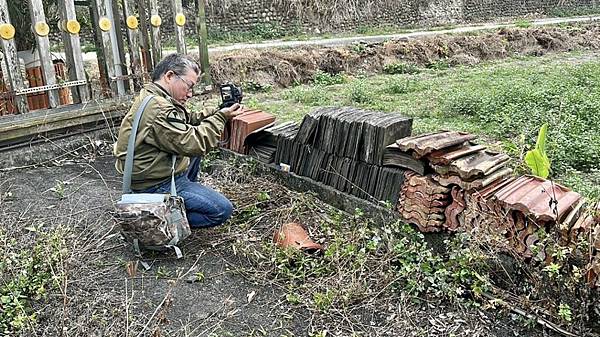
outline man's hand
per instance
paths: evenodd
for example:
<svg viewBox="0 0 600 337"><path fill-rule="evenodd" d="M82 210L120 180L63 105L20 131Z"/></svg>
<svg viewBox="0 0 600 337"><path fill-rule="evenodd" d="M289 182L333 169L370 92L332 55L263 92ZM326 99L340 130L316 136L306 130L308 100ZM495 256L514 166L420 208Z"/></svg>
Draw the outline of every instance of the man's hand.
<svg viewBox="0 0 600 337"><path fill-rule="evenodd" d="M230 107L221 109L220 112L224 114L225 117L229 120L243 113L243 111L244 111L242 107L239 103L236 103Z"/></svg>

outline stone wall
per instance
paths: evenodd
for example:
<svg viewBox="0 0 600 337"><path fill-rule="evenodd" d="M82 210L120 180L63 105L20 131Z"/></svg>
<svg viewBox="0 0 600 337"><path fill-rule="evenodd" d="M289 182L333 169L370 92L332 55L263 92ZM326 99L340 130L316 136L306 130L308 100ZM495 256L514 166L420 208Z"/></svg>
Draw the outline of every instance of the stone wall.
<svg viewBox="0 0 600 337"><path fill-rule="evenodd" d="M330 0L207 0L207 21L210 32L249 32L267 29L296 32L337 32L354 30L361 27L384 26L408 27L415 26L426 26L473 22L504 17L515 17L529 15L551 15L561 11L588 11L598 7L600 0L355 0L356 7L348 5L330 8L324 5L328 3L335 4L342 2ZM173 35L173 25L171 9L169 2L161 2L163 22L162 31L165 38ZM184 2L188 22L185 27L188 33L195 33L195 21L196 13L194 1L189 0Z"/></svg>

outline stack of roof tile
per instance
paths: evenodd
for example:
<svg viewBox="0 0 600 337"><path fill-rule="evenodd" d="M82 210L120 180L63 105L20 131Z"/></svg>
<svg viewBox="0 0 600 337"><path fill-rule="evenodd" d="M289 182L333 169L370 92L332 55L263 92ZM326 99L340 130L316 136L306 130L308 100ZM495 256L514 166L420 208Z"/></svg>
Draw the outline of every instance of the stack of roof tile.
<svg viewBox="0 0 600 337"><path fill-rule="evenodd" d="M280 138L290 139L294 136L298 129L298 124L294 122L286 122L281 124L266 127L253 132L247 137L245 142L248 149L248 154L251 156L256 158L260 161L268 164L274 162L278 143Z"/></svg>
<svg viewBox="0 0 600 337"><path fill-rule="evenodd" d="M406 220L417 225L420 230L424 232L435 232L443 230L445 222L445 217L444 213L446 208L450 202L450 188L442 186L436 182L429 176L423 176L410 171L405 172L405 181L400 192L398 206L398 210L401 216Z"/></svg>
<svg viewBox="0 0 600 337"><path fill-rule="evenodd" d="M495 181L512 173L511 169L506 167L509 157L504 154L497 153L487 150L485 146L472 144L476 136L467 133L450 131L441 131L397 140L396 144L388 147L387 152L384 156L384 164L407 168L420 174L425 174L438 185L448 189L449 201L442 213L444 222L440 229L455 231L464 225L463 213L467 207L465 192L486 187ZM438 213L437 209L432 213Z"/></svg>
<svg viewBox="0 0 600 337"><path fill-rule="evenodd" d="M587 270L587 278L589 286L596 288L600 288L600 201L587 216L580 217L583 218L581 227L589 229L590 234L590 261Z"/></svg>
<svg viewBox="0 0 600 337"><path fill-rule="evenodd" d="M245 144L246 138L253 132L266 126L274 123L276 117L271 114L258 110L254 110L246 109L243 113L233 118L230 125L229 131L223 137L225 138L224 147L239 153L247 154L248 150Z"/></svg>
<svg viewBox="0 0 600 337"><path fill-rule="evenodd" d="M282 136L278 138L277 149L275 156L275 164L288 164L291 171L302 176L306 176L340 190L368 200L397 201L400 188L404 178L404 170L393 167L382 167L381 165L386 147L400 138L411 135L412 119L395 114L377 112L351 108L319 108L305 116L296 134L291 137Z"/></svg>
<svg viewBox="0 0 600 337"><path fill-rule="evenodd" d="M579 219L585 204L580 195L554 183L539 178L526 176L515 178L511 177L512 171L507 165L510 158L506 155L488 150L485 146L471 143L476 137L467 133L447 131L442 131L397 140L396 146L388 146L388 152L394 154L384 158L385 165L395 161L395 166L405 167L424 175L423 179L430 179L438 185L448 189L450 196L449 201L443 212L444 223L436 228L452 231L460 229L471 231L483 231L498 236L499 241L508 242L516 252L527 258L533 257L532 246L539 242L538 229L544 228L548 231L557 230L561 224L561 245L574 244L581 233L586 231L585 226ZM406 210L416 208L415 202L403 195L398 206L403 217L428 231L433 230L415 217L406 215ZM429 200L423 200L420 214L439 214L440 208L432 205ZM550 259L544 252L539 252L537 258ZM416 160L422 164L423 168L413 162ZM410 187L404 186L401 195Z"/></svg>
<svg viewBox="0 0 600 337"><path fill-rule="evenodd" d="M501 234L508 240L517 253L526 258L530 258L535 255L532 249L539 241L538 230L542 227L547 233L558 229L558 223L566 224L565 220L575 218L582 204L580 195L558 184L537 177L527 176L522 176L517 178L501 179L481 190L468 193L464 218L464 225L466 229L477 230L491 230L496 233ZM541 250L536 256L541 260L550 261L551 257ZM573 229L573 225L568 225L567 233L577 236L577 229Z"/></svg>
<svg viewBox="0 0 600 337"><path fill-rule="evenodd" d="M469 143L477 137L467 133L448 131L441 132L433 133L406 138L397 141L398 149L422 161L436 173L434 178L444 186L456 185L466 190L485 187L497 179L510 175L512 171L505 166L510 158L506 155L487 150L485 146Z"/></svg>
<svg viewBox="0 0 600 337"><path fill-rule="evenodd" d="M396 140L405 137L410 136L412 128L412 119L393 113L386 113L347 107L329 107L318 109L305 116L300 127L296 140L299 143L311 146L332 154L371 164L381 165L385 148Z"/></svg>

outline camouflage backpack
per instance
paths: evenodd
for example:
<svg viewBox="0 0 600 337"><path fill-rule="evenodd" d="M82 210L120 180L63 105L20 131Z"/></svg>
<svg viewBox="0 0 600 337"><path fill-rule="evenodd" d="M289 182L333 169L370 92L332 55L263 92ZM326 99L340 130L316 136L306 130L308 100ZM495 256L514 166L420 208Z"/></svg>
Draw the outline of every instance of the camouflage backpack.
<svg viewBox="0 0 600 337"><path fill-rule="evenodd" d="M116 205L116 217L121 233L126 241L132 244L135 250L139 254L141 249L161 250L174 249L178 258L182 257L181 251L176 245L191 233L185 210L183 199L177 195L174 176L174 172L176 156L172 155L171 194L147 193L131 193L131 179L133 164L135 140L141 117L146 106L153 96L145 97L136 113L128 143L126 159L123 174L123 194Z"/></svg>

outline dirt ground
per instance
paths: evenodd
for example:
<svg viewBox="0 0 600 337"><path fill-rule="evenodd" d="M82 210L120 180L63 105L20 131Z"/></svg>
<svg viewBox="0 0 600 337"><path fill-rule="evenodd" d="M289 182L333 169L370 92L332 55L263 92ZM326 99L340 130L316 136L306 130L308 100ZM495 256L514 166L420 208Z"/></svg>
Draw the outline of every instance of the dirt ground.
<svg viewBox="0 0 600 337"><path fill-rule="evenodd" d="M542 336L553 334L501 309L487 309L426 300L416 302L395 289L386 289L367 301L375 305L340 308L326 313L314 311L308 303L290 303L286 298L284 284L269 275L257 273L252 260L239 253L240 245L260 244L271 245L273 229L282 223L301 217L315 229L319 221L332 209L314 196L295 192L273 183L269 177L244 174L237 165L226 164L212 174L202 174L201 180L227 195L236 205L233 221L218 229L194 230L183 246L185 258L178 260L171 253L147 254L143 260L151 266L145 271L138 259L120 240L110 215L113 201L119 196L120 180L113 168L114 159L110 154L110 142L90 152L82 152L75 158L63 158L45 167L0 170L0 195L6 196L0 204L1 226L25 250L36 237L30 228L46 231L61 227L68 233L66 257L62 265L66 276L58 289L53 290L46 299L32 302L39 322L23 331L26 336ZM250 186L258 186L271 192L271 198L251 226L236 223L253 202L256 192ZM290 212L288 205L298 205Z"/></svg>

